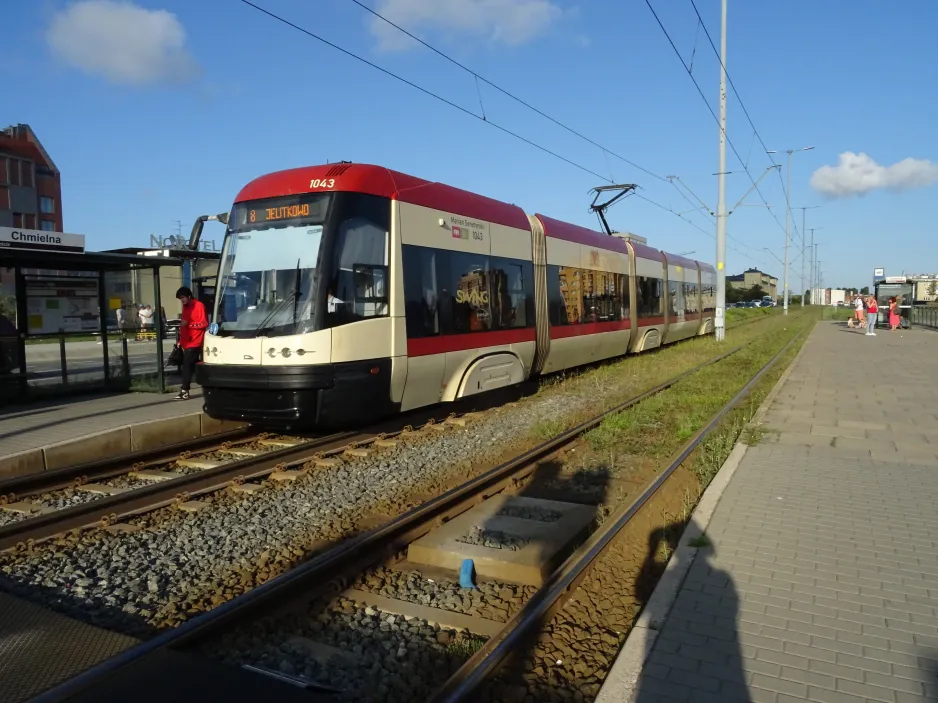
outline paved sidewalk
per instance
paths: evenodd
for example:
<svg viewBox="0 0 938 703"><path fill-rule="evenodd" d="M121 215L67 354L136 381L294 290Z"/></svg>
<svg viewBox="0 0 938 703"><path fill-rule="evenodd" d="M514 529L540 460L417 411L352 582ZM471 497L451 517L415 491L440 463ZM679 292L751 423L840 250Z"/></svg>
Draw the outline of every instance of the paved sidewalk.
<svg viewBox="0 0 938 703"><path fill-rule="evenodd" d="M116 427L202 411L202 390L194 385L189 401L172 401L172 394L142 393L125 393L97 396L77 396L23 406L0 412L0 456L8 456L16 453L82 437Z"/></svg>
<svg viewBox="0 0 938 703"><path fill-rule="evenodd" d="M643 703L727 701L844 703L938 701L938 335L930 331L881 332L870 338L831 323L821 323L810 337L799 360L766 414L767 434L757 446L748 448L720 501L706 532L712 546L699 549L645 664L631 700L605 689L602 698Z"/></svg>

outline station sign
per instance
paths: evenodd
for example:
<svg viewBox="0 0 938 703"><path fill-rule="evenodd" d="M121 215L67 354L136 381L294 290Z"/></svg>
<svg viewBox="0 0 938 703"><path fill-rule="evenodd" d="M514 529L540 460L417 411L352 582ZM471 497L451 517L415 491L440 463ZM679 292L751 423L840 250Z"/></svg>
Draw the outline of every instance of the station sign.
<svg viewBox="0 0 938 703"><path fill-rule="evenodd" d="M885 272L884 268L874 268L873 279L874 284L881 282L885 279Z"/></svg>
<svg viewBox="0 0 938 703"><path fill-rule="evenodd" d="M85 253L85 235L19 228L0 227L0 249L9 249L58 252L69 253Z"/></svg>

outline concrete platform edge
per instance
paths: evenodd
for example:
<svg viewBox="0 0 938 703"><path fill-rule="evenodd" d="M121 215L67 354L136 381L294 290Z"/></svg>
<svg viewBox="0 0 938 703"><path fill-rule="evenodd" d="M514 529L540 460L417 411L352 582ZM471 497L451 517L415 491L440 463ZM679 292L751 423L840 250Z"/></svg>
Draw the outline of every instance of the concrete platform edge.
<svg viewBox="0 0 938 703"><path fill-rule="evenodd" d="M679 544L646 604L623 644L596 698L593 703L635 703L638 682L645 663L653 648L659 632L669 615L684 581L699 551L688 543L704 533L726 488L746 454L748 446L738 441L722 466L701 497L680 539ZM799 351L753 415L750 426L761 424L768 410L800 359L807 343L807 337Z"/></svg>
<svg viewBox="0 0 938 703"><path fill-rule="evenodd" d="M126 456L134 452L227 432L245 427L242 423L214 420L200 411L172 417L120 425L95 433L7 455L0 455L0 481L41 473L45 471L65 469L102 458ZM169 431L174 435L164 442L160 431Z"/></svg>

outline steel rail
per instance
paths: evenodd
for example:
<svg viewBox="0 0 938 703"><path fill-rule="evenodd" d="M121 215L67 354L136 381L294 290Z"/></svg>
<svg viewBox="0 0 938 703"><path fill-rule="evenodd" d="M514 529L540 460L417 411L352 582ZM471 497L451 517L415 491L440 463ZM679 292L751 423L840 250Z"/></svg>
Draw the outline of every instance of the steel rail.
<svg viewBox="0 0 938 703"><path fill-rule="evenodd" d="M407 543L431 530L439 520L468 509L475 502L495 494L527 471L533 471L538 462L553 454L586 431L598 425L608 416L627 409L669 388L685 378L738 352L748 345L740 345L679 374L666 381L619 404L563 433L375 528L343 542L232 600L226 602L105 661L33 699L33 703L50 703L65 700L81 693L122 669L162 649L192 647L245 619L266 609L281 608L297 594L309 599L355 568L372 563L383 555L393 554L400 545Z"/></svg>
<svg viewBox="0 0 938 703"><path fill-rule="evenodd" d="M581 547L564 562L549 580L547 587L538 590L508 622L500 633L489 639L443 686L430 700L431 703L455 703L466 700L519 645L535 626L546 618L553 607L570 591L592 563L701 442L737 404L747 396L753 387L775 364L778 360L804 333L804 328L784 345L740 391L691 437L670 463L626 509L618 511L616 519L606 521L601 528L592 534Z"/></svg>
<svg viewBox="0 0 938 703"><path fill-rule="evenodd" d="M135 464L147 466L172 461L180 452L212 451L229 442L251 441L251 437L259 435L257 431L246 427L212 435L192 439L73 466L5 480L0 483L0 496L8 496L12 494L19 497L39 494L70 487L76 479L83 478L105 479L124 474L131 470L136 470Z"/></svg>
<svg viewBox="0 0 938 703"><path fill-rule="evenodd" d="M179 494L204 493L222 488L235 479L256 477L293 463L302 463L334 445L359 434L351 431L333 434L298 445L271 451L257 457L250 457L164 481L46 513L0 527L0 552L20 545L46 539L70 530L92 527L106 519L114 519L152 510L174 502Z"/></svg>

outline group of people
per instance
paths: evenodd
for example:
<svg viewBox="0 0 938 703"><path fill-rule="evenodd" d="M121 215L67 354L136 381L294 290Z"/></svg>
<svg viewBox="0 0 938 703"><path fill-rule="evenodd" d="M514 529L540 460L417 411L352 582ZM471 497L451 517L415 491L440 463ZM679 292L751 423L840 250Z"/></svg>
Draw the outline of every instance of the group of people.
<svg viewBox="0 0 938 703"><path fill-rule="evenodd" d="M866 327L866 336L876 336L875 330L879 316L879 308L878 303L874 295L863 296L856 294L854 298L854 304L856 320L860 328ZM899 313L900 303L896 297L891 297L889 301L888 316L888 323L891 331L895 331L900 326L901 318Z"/></svg>
<svg viewBox="0 0 938 703"><path fill-rule="evenodd" d="M167 328L167 320L164 308L158 317L155 310L149 305L136 304L132 309L132 313L130 314L122 308L115 309L115 315L117 326L119 330L130 329L134 328L133 320L127 317L135 318L136 324L136 329L146 332L152 330L155 320L158 319L162 327L165 335Z"/></svg>

